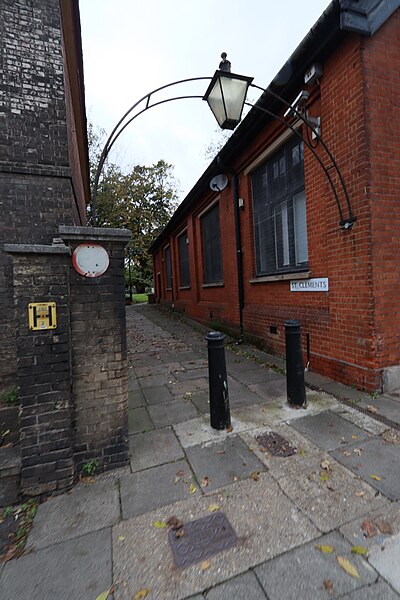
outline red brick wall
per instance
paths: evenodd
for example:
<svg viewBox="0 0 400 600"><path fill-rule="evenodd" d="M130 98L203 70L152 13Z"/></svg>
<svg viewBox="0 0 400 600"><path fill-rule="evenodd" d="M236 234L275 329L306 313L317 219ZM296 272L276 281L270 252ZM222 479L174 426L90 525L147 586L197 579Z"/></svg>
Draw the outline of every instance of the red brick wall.
<svg viewBox="0 0 400 600"><path fill-rule="evenodd" d="M380 367L399 364L400 360L400 283L399 275L400 253L400 59L400 9L372 37L363 44L363 66L367 83L365 90L366 124L366 131L371 159L369 192L373 209L371 227L373 278L373 288L375 308L375 349L376 359Z"/></svg>
<svg viewBox="0 0 400 600"><path fill-rule="evenodd" d="M309 113L313 116L321 116L322 136L337 162L345 181L356 222L351 230L343 231L339 225L340 215L326 175L309 150L305 149L305 176L310 277L329 277L329 292L292 293L287 280L250 283L255 277L255 266L250 174L244 169L284 131L278 122L271 123L237 160L235 167L239 175L239 196L244 198L244 210L240 210L244 276L244 331L273 353L284 354L284 321L294 317L301 321L305 351L307 332L310 340L310 369L348 384L371 391L381 386L381 368L400 362L400 346L398 333L400 322L400 285L397 266L400 234L400 215L396 193L400 186L400 135L398 99L400 95L399 16L398 12L370 39L350 33L325 62L320 85L310 89ZM201 235L198 215L216 196L206 191L203 200L187 219L191 267L191 290L175 290L175 307L206 323L228 325L238 330L239 318L233 202L232 182L219 197L224 277L224 287L203 288L202 275ZM344 219L348 216L348 208L337 177L331 168L330 173L338 189ZM330 163L320 144L316 150L327 167ZM173 264L177 275L178 257L176 244L172 244L174 257ZM277 327L277 333L270 333L270 325ZM183 229L183 222L175 233Z"/></svg>

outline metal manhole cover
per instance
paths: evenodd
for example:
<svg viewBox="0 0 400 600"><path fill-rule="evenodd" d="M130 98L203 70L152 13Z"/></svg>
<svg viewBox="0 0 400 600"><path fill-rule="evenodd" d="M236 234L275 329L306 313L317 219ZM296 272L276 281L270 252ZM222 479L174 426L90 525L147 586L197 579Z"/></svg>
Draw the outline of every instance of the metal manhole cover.
<svg viewBox="0 0 400 600"><path fill-rule="evenodd" d="M297 449L291 446L289 442L279 434L275 432L269 432L255 437L257 442L271 454L278 457L288 457L293 455L297 453Z"/></svg>
<svg viewBox="0 0 400 600"><path fill-rule="evenodd" d="M217 512L211 515L185 524L178 531L170 530L168 537L171 547L175 564L178 567L187 567L204 560L214 555L235 545L237 540L237 537L225 514L221 512Z"/></svg>

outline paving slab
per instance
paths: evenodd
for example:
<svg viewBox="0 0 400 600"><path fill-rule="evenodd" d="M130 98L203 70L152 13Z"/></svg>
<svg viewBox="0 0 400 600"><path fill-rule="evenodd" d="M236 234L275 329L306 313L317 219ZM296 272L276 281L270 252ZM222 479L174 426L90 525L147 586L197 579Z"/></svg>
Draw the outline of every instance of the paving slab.
<svg viewBox="0 0 400 600"><path fill-rule="evenodd" d="M384 432L390 430L389 426L357 410L342 404L340 404L336 407L334 407L330 410L343 418L349 421L358 427L376 436L380 435Z"/></svg>
<svg viewBox="0 0 400 600"><path fill-rule="evenodd" d="M186 456L196 476L197 480L201 482L207 477L209 482L206 488L207 492L232 483L238 480L250 477L251 473L264 471L265 467L253 454L242 440L237 436L232 436L227 438L222 442L190 447L186 449Z"/></svg>
<svg viewBox="0 0 400 600"><path fill-rule="evenodd" d="M368 557L368 561L378 572L393 588L396 592L400 593L400 570L399 566L400 548L400 533L387 539L383 545L378 547L376 545L371 548Z"/></svg>
<svg viewBox="0 0 400 600"><path fill-rule="evenodd" d="M113 530L114 578L118 583L115 593L115 600L130 600L139 589L148 588L152 590L150 597L161 600L170 599L179 600L200 593L235 576L248 571L251 567L319 536L319 532L282 492L272 478L266 473L261 473L259 481L243 481L203 496L198 492L188 499L120 523ZM207 570L198 563L185 569L175 568L168 540L168 530L154 527L154 521L165 521L172 516L177 516L183 523L210 515L209 507L216 503L229 520L239 539L236 546L213 557Z"/></svg>
<svg viewBox="0 0 400 600"><path fill-rule="evenodd" d="M342 526L340 531L352 546L362 546L370 550L375 547L378 549L385 545L386 541L391 537L400 535L400 502L395 503L390 503L384 507L374 510L370 510L354 520ZM368 528L364 527L368 524Z"/></svg>
<svg viewBox="0 0 400 600"><path fill-rule="evenodd" d="M284 382L286 387L286 381L284 377L280 374L270 369L264 367L258 364L258 369L254 369L247 371L235 371L233 375L237 380L244 384L249 386L251 385L258 384L268 386L268 384L274 381Z"/></svg>
<svg viewBox="0 0 400 600"><path fill-rule="evenodd" d="M377 582L371 585L360 588L351 593L341 597L341 600L399 600L399 595L392 590L387 583L379 579Z"/></svg>
<svg viewBox="0 0 400 600"><path fill-rule="evenodd" d="M139 389L135 390L133 390L128 392L128 409L133 409L145 406L146 405L146 401L142 391Z"/></svg>
<svg viewBox="0 0 400 600"><path fill-rule="evenodd" d="M189 487L193 480L192 473L186 460L179 460L175 462L166 464L148 469L128 475L120 480L122 513L123 519L127 519L157 508L177 501L187 497L190 495Z"/></svg>
<svg viewBox="0 0 400 600"><path fill-rule="evenodd" d="M148 407L148 410L152 420L156 428L164 427L189 420L197 417L199 413L195 406L189 400L183 399L179 399L168 402L152 405Z"/></svg>
<svg viewBox="0 0 400 600"><path fill-rule="evenodd" d="M167 386L170 391L175 397L179 396L180 397L199 391L205 391L209 389L209 384L208 377L197 377L199 378L192 379L185 381L167 383L169 384Z"/></svg>
<svg viewBox="0 0 400 600"><path fill-rule="evenodd" d="M134 373L133 369L129 371L128 384L128 391L132 391L140 389L139 381L138 380L135 373Z"/></svg>
<svg viewBox="0 0 400 600"><path fill-rule="evenodd" d="M252 391L245 385L232 377L228 374L228 386L230 407L233 409L239 407L263 403L265 402L265 398L261 396Z"/></svg>
<svg viewBox="0 0 400 600"><path fill-rule="evenodd" d="M155 387L159 385L170 384L177 380L171 372L167 374L150 375L148 376L139 378L139 383L142 390Z"/></svg>
<svg viewBox="0 0 400 600"><path fill-rule="evenodd" d="M130 442L131 466L132 472L134 472L146 469L183 458L184 454L175 434L171 427L167 427L143 433L140 433L130 436L129 441Z"/></svg>
<svg viewBox="0 0 400 600"><path fill-rule="evenodd" d="M267 382L263 383L257 383L249 385L249 389L262 398L264 402L274 400L278 398L282 398L287 399L286 381L280 376L279 377Z"/></svg>
<svg viewBox="0 0 400 600"><path fill-rule="evenodd" d="M91 484L82 483L75 486L71 492L51 498L39 505L27 543L27 547L36 549L43 548L62 541L78 537L84 534L111 526L119 520L120 514L118 489L113 480L97 480Z"/></svg>
<svg viewBox="0 0 400 600"><path fill-rule="evenodd" d="M193 393L190 397L191 401L202 414L210 414L210 410L209 391L202 391Z"/></svg>
<svg viewBox="0 0 400 600"><path fill-rule="evenodd" d="M140 408L128 409L128 423L130 435L131 434L142 432L154 429L154 425L149 415L148 411L146 407L138 407Z"/></svg>
<svg viewBox="0 0 400 600"><path fill-rule="evenodd" d="M208 368L198 368L196 369L182 369L174 374L178 381L184 381L196 379L201 378L208 378Z"/></svg>
<svg viewBox="0 0 400 600"><path fill-rule="evenodd" d="M111 528L101 530L87 534L72 540L68 540L8 562L5 566L0 578L0 600L71 600L72 598L82 600L94 600L97 596L111 587L112 583L112 561Z"/></svg>
<svg viewBox="0 0 400 600"><path fill-rule="evenodd" d="M230 374L234 375L238 373L242 373L260 369L260 364L255 360L243 357L232 352L227 350L225 354L226 362L227 369Z"/></svg>
<svg viewBox="0 0 400 600"><path fill-rule="evenodd" d="M174 373L178 371L183 370L179 362L162 362L158 361L155 365L146 365L135 367L135 372L137 377L144 378L142 377L152 376L160 374L164 374Z"/></svg>
<svg viewBox="0 0 400 600"><path fill-rule="evenodd" d="M328 455L296 430L285 423L278 423L273 428L269 427L264 427L244 432L239 434L241 438L254 453L266 466L275 479L279 480L280 478L295 475L301 472L319 468L323 460L330 459ZM283 437L296 452L292 456L286 457L275 456L269 452L258 442L256 438L272 432L276 433Z"/></svg>
<svg viewBox="0 0 400 600"><path fill-rule="evenodd" d="M332 411L325 411L316 415L308 416L298 419L292 423L293 427L308 437L321 448L330 451L341 448L346 444L357 443L358 446L363 440L368 439L369 434Z"/></svg>
<svg viewBox="0 0 400 600"><path fill-rule="evenodd" d="M351 554L351 547L338 532L333 532L290 552L255 568L255 571L260 582L267 594L269 600L297 600L301 599L324 600L331 597L341 597L377 580L377 574L361 556ZM342 569L337 561L337 556L342 556L351 562L356 568L360 576L359 578L352 577ZM315 545L325 545L333 547L334 551L330 554L321 552ZM329 594L324 585L324 580L328 580L332 583L333 595Z"/></svg>
<svg viewBox="0 0 400 600"><path fill-rule="evenodd" d="M265 600L266 596L255 575L254 572L250 571L232 579L211 589L209 592L204 595L207 600L231 600L235 598L249 600Z"/></svg>
<svg viewBox="0 0 400 600"><path fill-rule="evenodd" d="M142 392L146 401L148 405L158 404L163 402L167 402L173 400L173 396L169 390L165 385L154 386L156 387L145 388Z"/></svg>
<svg viewBox="0 0 400 600"><path fill-rule="evenodd" d="M390 503L384 496L377 494L375 489L354 475L329 456L329 471L322 468L314 456L307 462L308 468L297 473L293 471L289 476L279 478L279 484L284 492L293 500L298 507L305 512L321 531L328 532L373 509L386 507Z"/></svg>
<svg viewBox="0 0 400 600"><path fill-rule="evenodd" d="M183 358L181 354L179 354L179 358L181 366L185 369L189 370L198 369L202 369L207 368L208 370L208 359L206 358L195 358L191 360L190 360Z"/></svg>
<svg viewBox="0 0 400 600"><path fill-rule="evenodd" d="M380 492L392 500L396 500L400 499L400 446L386 442L383 438L373 438L357 444L357 453L344 454L343 450L337 450L331 453L334 458L361 477Z"/></svg>

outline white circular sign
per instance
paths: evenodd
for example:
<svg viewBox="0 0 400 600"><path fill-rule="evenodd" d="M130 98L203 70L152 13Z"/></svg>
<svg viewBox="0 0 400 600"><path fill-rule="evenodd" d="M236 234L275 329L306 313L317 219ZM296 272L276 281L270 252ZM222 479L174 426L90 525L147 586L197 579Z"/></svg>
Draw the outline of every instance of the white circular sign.
<svg viewBox="0 0 400 600"><path fill-rule="evenodd" d="M109 255L103 246L93 243L81 244L74 250L72 257L72 262L75 269L79 274L85 277L97 277L103 274L107 269L109 265Z"/></svg>

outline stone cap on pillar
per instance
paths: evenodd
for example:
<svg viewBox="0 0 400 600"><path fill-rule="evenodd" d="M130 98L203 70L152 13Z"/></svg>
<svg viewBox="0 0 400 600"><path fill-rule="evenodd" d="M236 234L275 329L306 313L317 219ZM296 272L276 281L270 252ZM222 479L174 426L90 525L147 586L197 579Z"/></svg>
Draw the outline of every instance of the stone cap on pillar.
<svg viewBox="0 0 400 600"><path fill-rule="evenodd" d="M70 226L60 225L58 229L60 237L64 240L78 240L102 241L127 243L131 239L132 235L131 231L127 229L108 228L98 227Z"/></svg>

